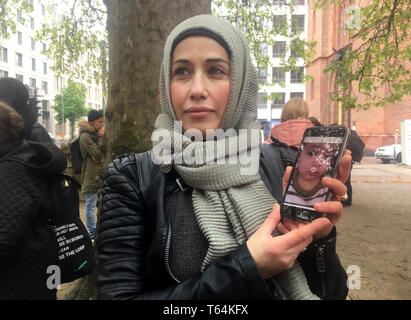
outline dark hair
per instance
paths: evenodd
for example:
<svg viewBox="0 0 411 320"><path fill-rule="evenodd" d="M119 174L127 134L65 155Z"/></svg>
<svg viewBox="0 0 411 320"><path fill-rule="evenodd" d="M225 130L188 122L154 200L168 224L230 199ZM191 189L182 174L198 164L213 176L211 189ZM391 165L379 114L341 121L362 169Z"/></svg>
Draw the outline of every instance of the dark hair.
<svg viewBox="0 0 411 320"><path fill-rule="evenodd" d="M314 126L323 126L318 120L317 118L313 117L312 117L307 118L311 121Z"/></svg>
<svg viewBox="0 0 411 320"><path fill-rule="evenodd" d="M13 108L23 119L24 123L24 127L26 128L25 136L29 137L32 126L37 120L38 114L37 101L29 99L29 93L27 87L20 81L14 78L8 77L0 78L0 101L7 103L9 107Z"/></svg>
<svg viewBox="0 0 411 320"><path fill-rule="evenodd" d="M192 36L203 36L208 37L214 40L220 44L226 51L227 52L229 57L231 57L231 51L224 39L222 38L218 35L207 29L195 28L197 29L191 29L184 32L177 36L174 41L172 45L171 54L173 53L175 48L179 42L180 42L186 38Z"/></svg>
<svg viewBox="0 0 411 320"><path fill-rule="evenodd" d="M24 135L24 123L22 117L12 108L4 102L0 102L0 142L11 141L17 141L22 139Z"/></svg>

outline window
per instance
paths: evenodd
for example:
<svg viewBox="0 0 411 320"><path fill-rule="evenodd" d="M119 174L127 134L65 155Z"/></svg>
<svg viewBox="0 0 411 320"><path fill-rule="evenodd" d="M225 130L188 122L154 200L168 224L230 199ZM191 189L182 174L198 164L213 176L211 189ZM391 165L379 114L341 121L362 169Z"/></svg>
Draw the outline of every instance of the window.
<svg viewBox="0 0 411 320"><path fill-rule="evenodd" d="M0 46L0 61L7 62L8 62L8 49Z"/></svg>
<svg viewBox="0 0 411 320"><path fill-rule="evenodd" d="M305 0L296 0L295 5L305 5Z"/></svg>
<svg viewBox="0 0 411 320"><path fill-rule="evenodd" d="M36 71L36 60L33 58L31 58L31 69L32 71Z"/></svg>
<svg viewBox="0 0 411 320"><path fill-rule="evenodd" d="M47 63L43 62L43 74L47 74Z"/></svg>
<svg viewBox="0 0 411 320"><path fill-rule="evenodd" d="M35 41L33 37L29 37L31 38L31 49L34 50L35 50Z"/></svg>
<svg viewBox="0 0 411 320"><path fill-rule="evenodd" d="M36 79L32 78L29 79L29 84L30 88L34 88L32 89L36 88Z"/></svg>
<svg viewBox="0 0 411 320"><path fill-rule="evenodd" d="M303 15L293 15L292 18L292 30L295 31L304 32L304 28L305 16Z"/></svg>
<svg viewBox="0 0 411 320"><path fill-rule="evenodd" d="M302 92L291 92L290 95L290 99L298 97L304 98L304 93Z"/></svg>
<svg viewBox="0 0 411 320"><path fill-rule="evenodd" d="M46 12L46 10L45 5L41 4L41 11L43 16L45 16Z"/></svg>
<svg viewBox="0 0 411 320"><path fill-rule="evenodd" d="M304 52L304 44L303 40L297 39L290 41L290 51L291 57L296 57L294 58L302 57L302 56Z"/></svg>
<svg viewBox="0 0 411 320"><path fill-rule="evenodd" d="M300 67L299 70L291 70L291 74L290 78L291 83L302 83L304 74L304 68L302 67Z"/></svg>
<svg viewBox="0 0 411 320"><path fill-rule="evenodd" d="M274 45L273 46L273 57L278 57L280 58L285 56L286 50L286 42L284 41L276 41Z"/></svg>
<svg viewBox="0 0 411 320"><path fill-rule="evenodd" d="M20 23L22 23L22 11L21 10L17 10L17 21Z"/></svg>
<svg viewBox="0 0 411 320"><path fill-rule="evenodd" d="M48 94L48 83L46 81L42 81L42 89L43 89L45 94Z"/></svg>
<svg viewBox="0 0 411 320"><path fill-rule="evenodd" d="M286 0L273 0L273 5L282 5L286 4Z"/></svg>
<svg viewBox="0 0 411 320"><path fill-rule="evenodd" d="M285 81L285 72L284 68L280 67L273 67L272 72L273 70L273 82L274 84L279 83L284 83Z"/></svg>
<svg viewBox="0 0 411 320"><path fill-rule="evenodd" d="M19 45L22 45L22 34L19 30L17 33L17 41Z"/></svg>
<svg viewBox="0 0 411 320"><path fill-rule="evenodd" d="M285 93L275 93L275 98L272 104L272 108L282 108L285 103Z"/></svg>
<svg viewBox="0 0 411 320"><path fill-rule="evenodd" d="M32 17L30 17L30 28L34 30L34 18Z"/></svg>
<svg viewBox="0 0 411 320"><path fill-rule="evenodd" d="M22 67L23 65L23 58L22 54L16 52L15 55L16 61L16 65Z"/></svg>
<svg viewBox="0 0 411 320"><path fill-rule="evenodd" d="M45 52L47 48L46 43L42 42L42 52L41 53L45 54Z"/></svg>
<svg viewBox="0 0 411 320"><path fill-rule="evenodd" d="M24 83L24 76L19 74L16 74L16 79L23 83Z"/></svg>
<svg viewBox="0 0 411 320"><path fill-rule="evenodd" d="M42 100L42 107L43 111L48 111L48 109L49 101L47 100Z"/></svg>
<svg viewBox="0 0 411 320"><path fill-rule="evenodd" d="M287 22L286 15L274 15L273 22L273 27L276 32L280 32L280 31L285 29L287 25Z"/></svg>
<svg viewBox="0 0 411 320"><path fill-rule="evenodd" d="M266 109L267 107L267 93L265 93L259 92L258 94L257 101L257 105L259 109Z"/></svg>
<svg viewBox="0 0 411 320"><path fill-rule="evenodd" d="M8 77L8 71L0 70L0 77Z"/></svg>
<svg viewBox="0 0 411 320"><path fill-rule="evenodd" d="M259 81L263 83L266 83L267 81L267 70L259 70L258 74L259 76Z"/></svg>

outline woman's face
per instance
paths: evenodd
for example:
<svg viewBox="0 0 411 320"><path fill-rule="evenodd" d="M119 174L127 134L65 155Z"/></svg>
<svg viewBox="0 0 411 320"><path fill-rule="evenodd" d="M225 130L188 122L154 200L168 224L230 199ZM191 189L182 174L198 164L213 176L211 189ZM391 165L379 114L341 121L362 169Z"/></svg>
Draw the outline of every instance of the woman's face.
<svg viewBox="0 0 411 320"><path fill-rule="evenodd" d="M170 86L170 94L171 100L175 114L178 120L182 122L183 129L186 130L195 128L201 131L205 139L206 129L218 129L224 115L230 95L231 81L231 71L230 58L227 52L219 43L212 39L204 36L190 36L181 41L176 47L172 56Z"/></svg>

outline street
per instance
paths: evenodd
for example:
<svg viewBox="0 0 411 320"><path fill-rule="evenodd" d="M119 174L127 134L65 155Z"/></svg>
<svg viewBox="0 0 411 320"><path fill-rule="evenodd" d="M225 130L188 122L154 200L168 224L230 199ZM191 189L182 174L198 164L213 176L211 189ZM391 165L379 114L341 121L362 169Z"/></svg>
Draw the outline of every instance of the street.
<svg viewBox="0 0 411 320"><path fill-rule="evenodd" d="M352 206L345 208L342 218L338 225L337 251L348 275L354 277L356 272L360 272L360 281L357 288L350 289L348 299L411 299L411 273L409 269L409 264L411 260L411 198L411 168L394 163L384 164L372 157L365 157L360 164L355 164L352 172L353 202ZM355 266L348 269L349 266Z"/></svg>

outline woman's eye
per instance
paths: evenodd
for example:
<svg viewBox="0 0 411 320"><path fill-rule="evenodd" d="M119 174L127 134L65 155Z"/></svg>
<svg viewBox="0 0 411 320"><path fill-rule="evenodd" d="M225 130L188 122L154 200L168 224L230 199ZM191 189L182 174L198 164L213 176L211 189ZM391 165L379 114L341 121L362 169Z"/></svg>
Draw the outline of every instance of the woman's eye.
<svg viewBox="0 0 411 320"><path fill-rule="evenodd" d="M179 68L175 70L174 70L172 74L174 76L185 76L189 75L189 71L185 68Z"/></svg>
<svg viewBox="0 0 411 320"><path fill-rule="evenodd" d="M209 70L210 75L211 74L220 75L226 74L222 68L216 67L211 67Z"/></svg>

